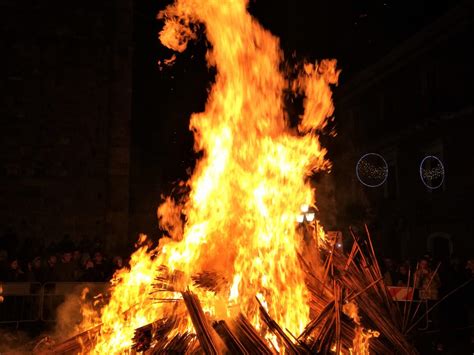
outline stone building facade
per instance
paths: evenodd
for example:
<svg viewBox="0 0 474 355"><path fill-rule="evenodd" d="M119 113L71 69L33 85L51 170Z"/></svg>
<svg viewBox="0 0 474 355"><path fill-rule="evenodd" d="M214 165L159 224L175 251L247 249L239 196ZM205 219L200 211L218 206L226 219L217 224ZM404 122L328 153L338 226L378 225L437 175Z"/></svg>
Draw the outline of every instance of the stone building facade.
<svg viewBox="0 0 474 355"><path fill-rule="evenodd" d="M30 238L45 244L69 234L74 241L85 237L102 240L106 249L119 248L126 243L128 236L130 130L132 81L132 0L63 2L57 0L24 2L13 0L7 0L0 3L1 53L2 79L0 83L2 102L0 106L0 134L1 138L0 159L0 233L16 234L22 240Z"/></svg>
<svg viewBox="0 0 474 355"><path fill-rule="evenodd" d="M462 257L474 255L474 182L473 157L471 149L474 94L474 56L472 48L474 8L471 1L463 3L394 49L378 62L361 72L336 92L337 145L333 151L338 213L338 224L345 228L350 224L360 224L367 221L371 226L376 242L384 255L400 258L416 257L428 251L440 258L458 255ZM358 181L355 170L358 159L369 151L381 154L388 163L388 179L383 186L376 188L365 187ZM419 173L420 162L426 155L434 155L442 160L445 170L444 182L440 189L430 190L422 183Z"/></svg>

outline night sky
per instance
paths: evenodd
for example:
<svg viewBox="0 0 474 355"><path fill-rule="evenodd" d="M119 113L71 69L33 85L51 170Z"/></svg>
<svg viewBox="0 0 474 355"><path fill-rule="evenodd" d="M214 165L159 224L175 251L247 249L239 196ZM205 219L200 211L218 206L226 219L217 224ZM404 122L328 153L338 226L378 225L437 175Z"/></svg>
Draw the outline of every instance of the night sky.
<svg viewBox="0 0 474 355"><path fill-rule="evenodd" d="M160 71L156 61L170 57L171 52L159 43L157 35L164 23L156 20L156 15L166 4L160 1L137 1L135 5L133 114L132 121L132 156L139 181L154 183L160 181L160 191L166 191L172 182L186 177L186 169L192 167L195 157L192 151L192 136L188 129L189 115L194 112L203 110L207 94L206 89L212 84L212 74L205 64L204 55L207 44L203 35L198 41L192 43L185 52L178 55L175 65ZM344 84L355 73L374 62L389 51L397 44L456 5L460 1L439 2L415 0L306 1L276 1L250 1L250 10L264 26L280 38L286 56L296 53L297 57L310 59L337 58L342 72L339 85Z"/></svg>

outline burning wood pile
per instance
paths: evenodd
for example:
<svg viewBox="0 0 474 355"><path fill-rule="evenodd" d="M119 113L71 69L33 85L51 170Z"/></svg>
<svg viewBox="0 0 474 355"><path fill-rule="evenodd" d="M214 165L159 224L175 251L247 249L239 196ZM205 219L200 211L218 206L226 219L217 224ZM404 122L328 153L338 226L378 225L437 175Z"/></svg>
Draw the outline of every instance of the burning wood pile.
<svg viewBox="0 0 474 355"><path fill-rule="evenodd" d="M135 330L131 351L152 354L176 353L185 354L203 353L208 354L275 354L279 353L302 354L370 354L389 354L393 353L416 354L416 350L407 340L402 330L407 328L405 313L401 312L388 293L375 255L369 232L363 237L352 234L354 241L351 252L347 255L333 245L327 245L323 252L325 259L323 268L318 272L312 269L300 255L300 260L305 270L307 287L310 291L310 308L314 316L301 334L294 334L283 328L269 315L265 301L257 296L255 300L258 305L261 329L256 329L245 315L240 313L233 319L216 319L205 312L197 295L190 290L180 289L179 272L170 273L166 267L161 267L161 273L154 284L154 292L148 296L158 302L172 303L176 312L165 318L158 318L153 322ZM57 354L88 352L93 348L100 325L50 348L50 352ZM194 285L217 295L226 283L221 274L201 272L194 277ZM193 327L180 331L180 318L189 317ZM171 292L180 296L173 299L160 299L157 294Z"/></svg>
<svg viewBox="0 0 474 355"><path fill-rule="evenodd" d="M191 40L207 37L206 59L215 74L204 111L191 115L190 128L194 135L196 152L200 153L192 176L182 183L179 197L166 197L158 209L158 219L164 234L155 248L143 237L131 258L130 267L115 273L108 302L97 311L87 304L83 305L82 333L54 347L56 353L80 352L102 354L114 354L132 351L148 353L232 353L255 354L294 353L349 353L366 354L370 350L380 354L416 352L401 334L403 318L387 294L369 237L354 237L354 246L348 256L326 241L326 234L313 213L310 243L298 231L295 214L303 204L316 209L316 190L309 178L314 172L328 170L331 166L319 139L334 111L331 86L337 84L339 73L333 60L287 66L278 39L260 25L247 11L248 0L176 0L157 16L164 25L159 37L162 44L175 52L183 52ZM293 102L303 103L293 111L300 113L291 118L286 109ZM166 64L180 61L174 54Z"/></svg>

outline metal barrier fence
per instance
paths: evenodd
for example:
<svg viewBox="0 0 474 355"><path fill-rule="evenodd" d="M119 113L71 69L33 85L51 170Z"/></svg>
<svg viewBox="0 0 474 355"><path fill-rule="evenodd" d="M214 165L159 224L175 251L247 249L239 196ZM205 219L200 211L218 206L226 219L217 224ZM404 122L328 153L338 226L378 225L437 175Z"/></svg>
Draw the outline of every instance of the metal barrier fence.
<svg viewBox="0 0 474 355"><path fill-rule="evenodd" d="M47 322L54 322L56 319L58 307L64 303L68 295L75 295L77 298L86 287L89 291L89 295L93 297L102 293L106 290L109 285L108 283L79 283L75 282L59 283L52 282L43 284L37 283L1 283L3 301L0 304L0 324L6 324L32 322L40 321Z"/></svg>
<svg viewBox="0 0 474 355"><path fill-rule="evenodd" d="M0 303L0 323L34 322L40 320L42 293L42 287L40 283L6 283L1 285L3 290L2 292L3 302Z"/></svg>

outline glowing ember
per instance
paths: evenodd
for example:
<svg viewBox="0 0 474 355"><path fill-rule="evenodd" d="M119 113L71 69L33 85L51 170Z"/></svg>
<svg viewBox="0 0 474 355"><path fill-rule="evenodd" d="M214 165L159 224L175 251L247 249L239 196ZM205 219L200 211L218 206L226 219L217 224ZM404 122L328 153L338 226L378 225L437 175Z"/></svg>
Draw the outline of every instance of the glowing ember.
<svg viewBox="0 0 474 355"><path fill-rule="evenodd" d="M314 190L306 179L313 171L330 167L314 131L324 126L333 109L329 84L337 83L336 61L324 61L317 65L307 64L296 80L289 83L280 70L283 55L277 38L260 26L247 12L245 0L178 0L158 15L166 22L159 38L164 45L179 52L185 51L188 41L195 38L195 24L202 24L211 47L207 54L207 61L217 72L204 112L193 114L189 123L195 139L195 149L204 153L187 184L191 193L183 200L166 199L157 211L161 226L169 232L170 238L162 238L158 249L150 251L144 239L132 257L130 269L116 273L110 302L101 310L100 319L102 326L95 353L116 353L130 347L135 329L167 315L185 313L180 303L158 302L152 298L180 298L179 292L161 292L152 296L154 279L163 272L162 264L171 273L179 271L175 288L190 288L199 298L205 311L216 319L228 319L242 311L258 330L266 334L258 314L257 295L273 319L284 329L298 335L309 321L308 293L297 254L301 249L301 235L297 234L295 217L302 204L314 206ZM284 108L283 91L288 89L305 94L304 112L297 128L290 128ZM192 277L202 272L211 272L225 280L218 292L206 291L195 286ZM178 330L193 329L189 319L183 315ZM317 234L323 238L324 231L318 227ZM273 345L274 341L268 333L266 337Z"/></svg>

